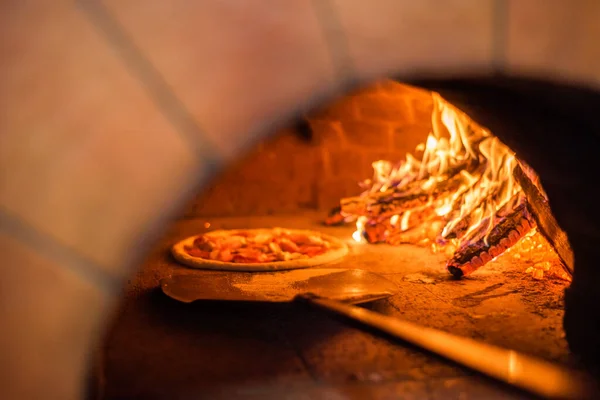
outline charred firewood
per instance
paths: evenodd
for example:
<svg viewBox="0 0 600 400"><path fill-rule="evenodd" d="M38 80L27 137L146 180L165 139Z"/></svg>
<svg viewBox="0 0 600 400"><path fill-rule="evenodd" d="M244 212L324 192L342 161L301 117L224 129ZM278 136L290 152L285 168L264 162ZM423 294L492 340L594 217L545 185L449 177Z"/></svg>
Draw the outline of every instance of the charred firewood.
<svg viewBox="0 0 600 400"><path fill-rule="evenodd" d="M444 227L447 231L443 233L443 239L459 239L465 234L471 224L471 214L480 207L481 207L487 198L483 195L478 202L472 204L470 209L465 212L461 206L464 202L465 198L469 192L473 191L480 190L483 181L483 177L481 174L475 183L469 187L465 188L463 192L458 194L458 195L453 203L452 212L447 217L447 221L456 221L463 213L463 217L451 226L446 226Z"/></svg>
<svg viewBox="0 0 600 400"><path fill-rule="evenodd" d="M368 242L373 244L378 243L384 243L386 240L388 235L389 225L388 223L367 223L364 227L364 231L363 236Z"/></svg>
<svg viewBox="0 0 600 400"><path fill-rule="evenodd" d="M505 193L506 186L501 185L492 191L486 191L485 194L481 195L479 201L473 204L466 211L457 207L452 215L447 218L451 221L457 220L450 226L446 226L443 235L443 239L462 239L469 229L473 222L473 218L478 213L476 211L485 212L485 208L491 204L498 204ZM509 204L514 204L516 199L510 199L506 206L502 208L503 212L510 209ZM462 203L463 199L460 195L455 203ZM458 220L460 213L464 213L462 217Z"/></svg>
<svg viewBox="0 0 600 400"><path fill-rule="evenodd" d="M442 234L444 239L461 239L472 224L474 218L476 219L478 214L485 212L490 205L501 204L506 197L514 194L513 180L509 179L501 180L483 173L465 192L459 194L454 203L461 206L452 206L453 211L447 220L451 221L444 229ZM507 163L506 157L502 157L502 163ZM476 200L473 200L474 193ZM465 201L466 197L470 200Z"/></svg>
<svg viewBox="0 0 600 400"><path fill-rule="evenodd" d="M425 241L434 241L445 222L440 218L436 216L435 217L416 227L403 232L390 232L385 242L391 245L410 244L419 244Z"/></svg>
<svg viewBox="0 0 600 400"><path fill-rule="evenodd" d="M364 196L359 196L341 199L341 210L346 213L363 216L375 216L385 212L396 210L400 213L404 209L408 209L422 204L428 200L430 194L421 192L408 195L399 192L397 193L393 190L389 190L385 192L378 192Z"/></svg>
<svg viewBox="0 0 600 400"><path fill-rule="evenodd" d="M323 222L325 225L330 226L337 226L345 224L347 222L347 217L342 214L341 210L341 206L336 206L338 207L335 207L331 210L326 218Z"/></svg>
<svg viewBox="0 0 600 400"><path fill-rule="evenodd" d="M552 213L547 199L539 185L541 185L535 177L529 176L535 173L526 165L521 161L514 167L513 174L515 178L528 198L528 209L536 222L539 232L546 238L561 260L566 272L571 276L573 272L574 264L574 256L566 234L559 226ZM525 173L525 169L530 169L529 174ZM524 168L519 165L523 164Z"/></svg>
<svg viewBox="0 0 600 400"><path fill-rule="evenodd" d="M395 233L410 230L432 220L437 217L434 204L428 204L419 208L409 210L396 217L382 219L377 217L377 221L385 220L394 221L390 233Z"/></svg>
<svg viewBox="0 0 600 400"><path fill-rule="evenodd" d="M503 253L517 242L532 229L536 226L535 221L529 212L526 201L524 196L520 196L520 200L517 205L513 208L510 202L499 210L495 216L498 221L487 236L487 241L485 235L481 235L472 241L465 240L466 245L464 245L457 250L447 264L447 268L451 274L458 278L470 274Z"/></svg>
<svg viewBox="0 0 600 400"><path fill-rule="evenodd" d="M418 190L400 191L396 191L392 189L385 192L378 192L363 196L347 198L341 200L341 206L342 212L349 214L373 217L381 215L393 215L401 213L403 211L424 206L425 204L434 202L441 197L459 190L464 181L463 175L457 173L447 179L440 178L440 181L428 188L425 181L418 181ZM483 170L483 166L479 166L470 172L479 175Z"/></svg>
<svg viewBox="0 0 600 400"><path fill-rule="evenodd" d="M405 211L400 214L396 214L392 216L380 216L367 220L365 227L365 237L369 243L378 243L385 242L390 243L389 238L395 236L399 237L403 232L412 231L417 227L430 222L437 218L434 205L430 204L423 207Z"/></svg>

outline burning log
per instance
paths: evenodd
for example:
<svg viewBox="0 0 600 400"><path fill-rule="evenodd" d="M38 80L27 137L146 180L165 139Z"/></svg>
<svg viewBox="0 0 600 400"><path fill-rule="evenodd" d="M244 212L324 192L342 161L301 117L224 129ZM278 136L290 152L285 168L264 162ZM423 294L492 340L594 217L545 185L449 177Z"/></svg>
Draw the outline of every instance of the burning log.
<svg viewBox="0 0 600 400"><path fill-rule="evenodd" d="M546 197L535 182L530 176L533 172L527 174L520 164L523 164L525 168L529 169L522 161L514 167L513 175L528 198L528 208L537 224L538 230L550 244L557 254L565 267L566 272L571 276L574 268L574 256L566 234L559 226L552 213Z"/></svg>
<svg viewBox="0 0 600 400"><path fill-rule="evenodd" d="M435 202L450 193L454 193L464 186L464 176L460 170L452 170L451 173L438 177L434 181L430 178L412 182L406 187L399 189L395 188L382 192L373 192L366 195L341 199L341 212L350 215L354 215L385 218L400 214L404 211L420 207L428 203ZM476 176L481 175L485 166L471 162L463 164L467 172Z"/></svg>
<svg viewBox="0 0 600 400"><path fill-rule="evenodd" d="M410 244L415 244L428 243L436 239L440 229L444 226L444 222L441 218L437 217L430 220L425 223L406 231L390 233L386 239L386 243L391 245Z"/></svg>
<svg viewBox="0 0 600 400"><path fill-rule="evenodd" d="M495 136L469 119L465 114L447 104L437 95L433 94L432 133L415 149L423 155L418 158L409 153L403 162L380 161L373 163L374 178L365 182L363 188L368 189L359 196L341 199L340 206L328 219L328 223L336 224L348 217L356 218L356 229L352 237L359 242L365 239L370 243L386 243L394 245L406 243L418 244L431 243L433 251L443 250L450 258L446 268L456 277L468 275L506 251L530 231L537 226L555 248L567 266L572 264L572 255L564 234L555 223L541 189L522 172L514 153Z"/></svg>
<svg viewBox="0 0 600 400"><path fill-rule="evenodd" d="M328 226L336 226L343 225L355 219L353 216L346 216L341 210L341 206L337 206L331 210L326 218L323 223Z"/></svg>
<svg viewBox="0 0 600 400"><path fill-rule="evenodd" d="M451 274L458 278L470 274L501 254L511 247L536 226L535 221L529 212L525 196L520 195L516 206L512 207L514 203L510 201L498 210L495 217L498 221L487 235L473 235L478 238L473 241L465 240L466 245L464 245L456 251L452 258L447 262L447 268Z"/></svg>
<svg viewBox="0 0 600 400"><path fill-rule="evenodd" d="M386 242L390 243L389 239L392 237L399 237L405 232L414 230L422 225L427 224L438 217L436 213L436 204L428 203L421 207L408 210L396 210L397 213L392 215L380 215L366 221L365 228L365 237L369 243L379 243Z"/></svg>
<svg viewBox="0 0 600 400"><path fill-rule="evenodd" d="M385 213L392 215L401 213L404 210L424 204L429 199L429 194L421 192L408 194L396 193L394 189L383 192L370 193L365 196L359 196L341 199L341 208L342 212L355 215L375 217Z"/></svg>
<svg viewBox="0 0 600 400"><path fill-rule="evenodd" d="M493 190L481 190L478 201L472 203L466 211L459 209L450 214L448 219L453 222L447 225L442 233L443 239L461 239L467 232L476 219L477 214L485 213L486 207L492 204L502 204L501 200L505 195L506 185L501 185ZM460 203L464 201L464 196L468 193L462 193L455 203ZM478 189L483 180L480 178L471 190Z"/></svg>
<svg viewBox="0 0 600 400"><path fill-rule="evenodd" d="M415 235L415 231L421 231L430 230L425 227L437 218L434 209L430 207L420 210L414 210L406 211L402 217L403 221L397 221L399 215L383 220L376 219L374 220L368 220L364 227L365 233L364 237L368 242L373 244L386 242L390 244L408 243L401 237L410 237ZM419 240L413 240L409 243L415 243Z"/></svg>
<svg viewBox="0 0 600 400"><path fill-rule="evenodd" d="M363 235L366 240L370 243L374 244L375 243L383 243L387 238L389 228L390 228L388 224L384 223L367 223L364 227L364 231Z"/></svg>

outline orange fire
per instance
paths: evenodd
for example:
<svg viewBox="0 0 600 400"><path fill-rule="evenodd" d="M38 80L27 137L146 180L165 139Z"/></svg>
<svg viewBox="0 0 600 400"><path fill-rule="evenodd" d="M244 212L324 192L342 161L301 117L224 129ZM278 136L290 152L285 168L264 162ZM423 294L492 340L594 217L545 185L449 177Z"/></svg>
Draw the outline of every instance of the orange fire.
<svg viewBox="0 0 600 400"><path fill-rule="evenodd" d="M423 153L418 157L408 153L405 160L394 166L391 162L380 160L373 163L374 173L373 179L365 183L371 187L363 195L375 192L385 192L391 189L398 193L417 192L431 192L437 186L451 178L460 181L456 189L442 196L432 196L437 217L445 217L446 222L439 234L440 238L447 239L461 222L469 217L469 225L462 237L466 238L475 231L489 232L494 223L494 217L499 208L516 195L521 190L511 174L516 161L514 153L487 130L474 123L468 116L445 101L437 93L432 93L434 104L432 119L433 130L428 136L426 142L417 146L415 153ZM411 208L389 217L391 225L399 228L401 232L413 228L409 223ZM357 230L353 236L358 241L362 240L367 217L362 216L357 219Z"/></svg>
<svg viewBox="0 0 600 400"><path fill-rule="evenodd" d="M367 188L359 197L342 199L341 210L344 215L356 217L356 230L353 234L353 240L374 242L431 244L433 251L444 251L450 255L457 249L465 248L475 243L479 246L477 255L465 261L467 273L496 258L534 228L534 223L515 224L506 229L506 238L501 237L497 228L499 222L514 210L518 210L524 199L521 187L513 176L513 171L518 162L513 152L486 129L478 125L465 114L447 102L438 93L433 93L432 129L425 142L416 147L414 154L408 153L405 159L398 163L382 160L373 163L374 174L372 178L363 182L362 186Z"/></svg>

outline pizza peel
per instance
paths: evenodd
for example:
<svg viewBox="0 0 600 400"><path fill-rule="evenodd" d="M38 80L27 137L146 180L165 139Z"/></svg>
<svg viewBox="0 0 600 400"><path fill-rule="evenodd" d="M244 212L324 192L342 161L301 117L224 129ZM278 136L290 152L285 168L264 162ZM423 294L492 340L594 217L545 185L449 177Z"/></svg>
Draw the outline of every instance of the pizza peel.
<svg viewBox="0 0 600 400"><path fill-rule="evenodd" d="M325 269L313 268L275 272L251 273L236 272L196 271L170 276L161 280L162 291L169 297L184 303L207 300L257 302L301 302L345 318L412 344L515 387L546 398L589 398L592 393L597 394L587 377L565 367L517 352L422 326L378 313L353 305L390 297L398 292L398 285L379 275L358 269Z"/></svg>
<svg viewBox="0 0 600 400"><path fill-rule="evenodd" d="M299 296L309 293L314 296L354 304L372 301L394 295L398 290L396 284L378 275L357 269L352 270L344 269L320 269L312 268L275 272L262 272L258 273L197 271L193 274L169 276L161 281L161 287L164 293L170 297L182 302L188 303L199 300L243 301L264 302L292 302Z"/></svg>

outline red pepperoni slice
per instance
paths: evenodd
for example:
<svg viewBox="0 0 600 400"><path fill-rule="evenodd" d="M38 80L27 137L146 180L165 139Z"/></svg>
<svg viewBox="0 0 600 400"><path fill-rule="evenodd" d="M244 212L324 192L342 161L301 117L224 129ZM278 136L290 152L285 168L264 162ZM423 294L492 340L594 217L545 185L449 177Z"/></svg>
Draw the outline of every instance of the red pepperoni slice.
<svg viewBox="0 0 600 400"><path fill-rule="evenodd" d="M316 255L323 254L326 250L322 247L318 246L314 246L304 245L299 248L299 249L301 253L312 257Z"/></svg>
<svg viewBox="0 0 600 400"><path fill-rule="evenodd" d="M194 257L209 259L210 257L210 252L201 250L202 249L196 248L192 248L188 250L187 249L188 254Z"/></svg>

